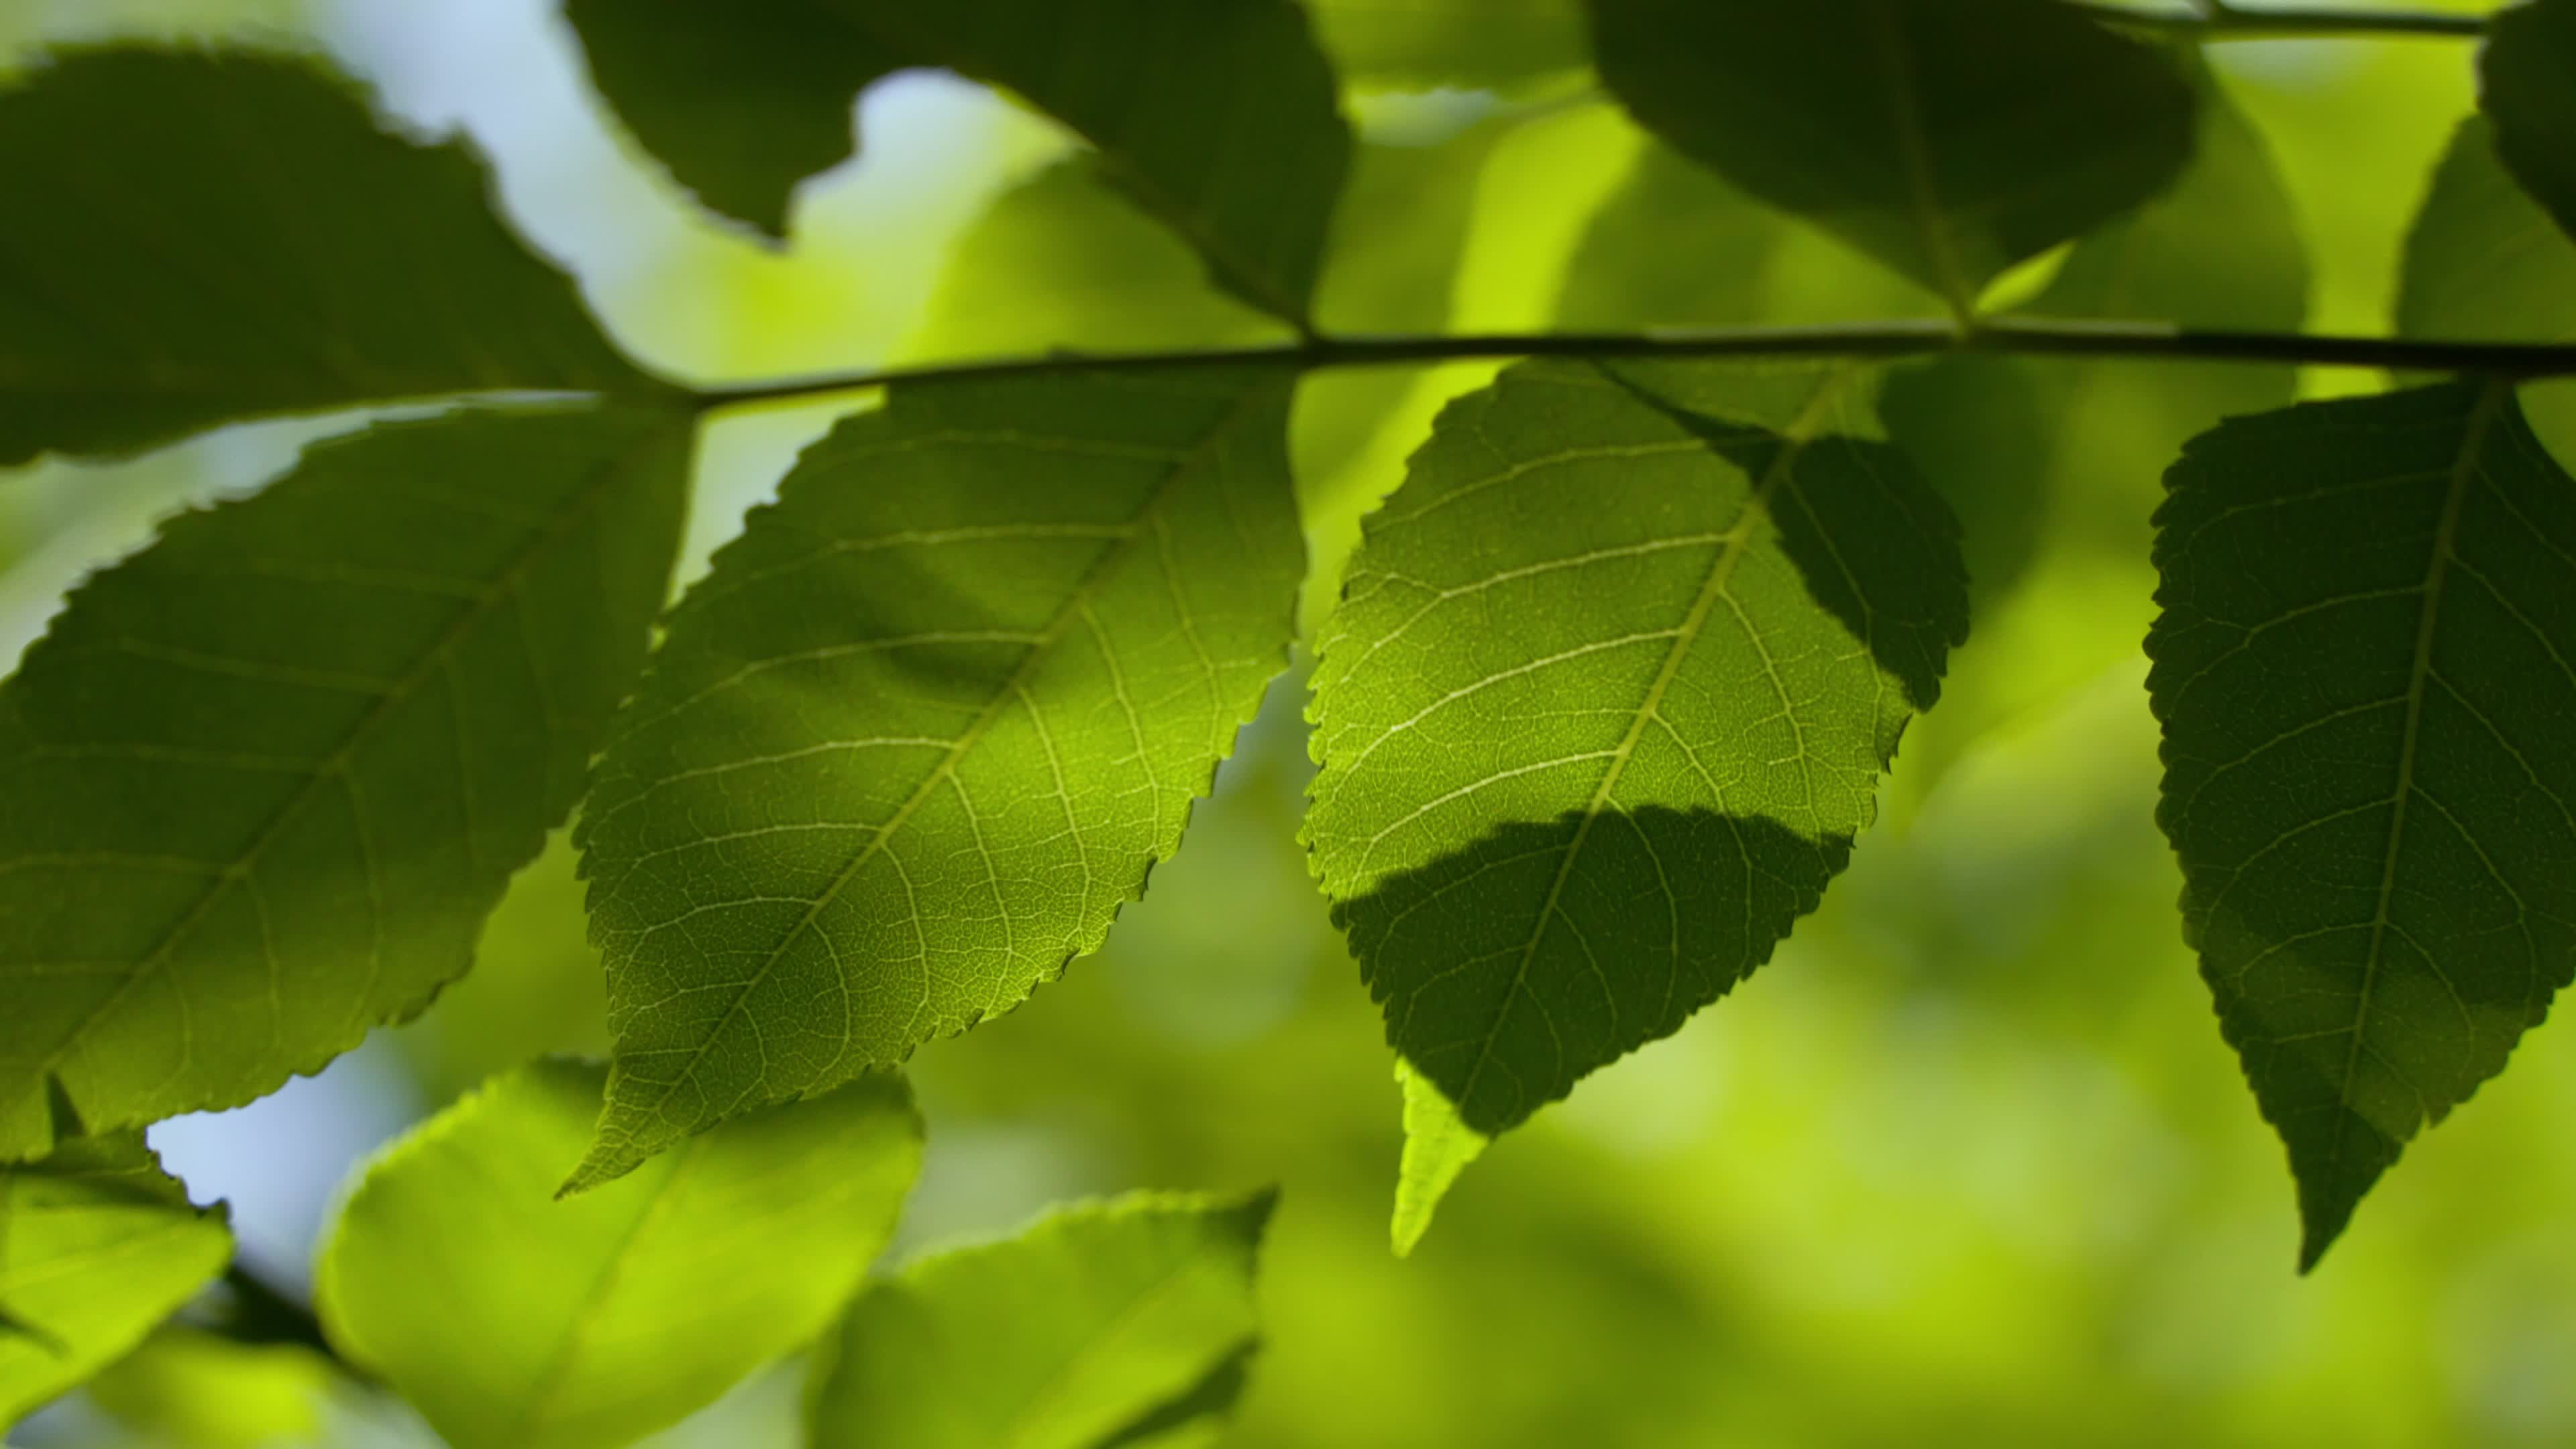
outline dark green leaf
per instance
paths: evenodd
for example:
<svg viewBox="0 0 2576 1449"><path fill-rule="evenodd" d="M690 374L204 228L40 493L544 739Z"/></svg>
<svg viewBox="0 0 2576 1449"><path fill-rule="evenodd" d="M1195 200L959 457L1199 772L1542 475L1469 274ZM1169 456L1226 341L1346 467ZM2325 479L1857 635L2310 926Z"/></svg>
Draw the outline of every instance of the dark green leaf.
<svg viewBox="0 0 2576 1449"><path fill-rule="evenodd" d="M879 1075L813 1101L736 1119L610 1187L567 1203L553 1200L562 1165L581 1151L600 1108L604 1069L550 1058L498 1078L392 1146L364 1172L318 1260L317 1301L335 1346L383 1375L458 1449L601 1449L629 1443L706 1405L750 1372L822 1334L847 1303L891 1233L921 1159L921 1125L901 1078Z"/></svg>
<svg viewBox="0 0 2576 1449"><path fill-rule="evenodd" d="M2170 473L2156 550L2163 611L2148 639L2151 696L2165 730L2163 823L2184 868L2184 922L2261 1107L2287 1142L2305 1224L2302 1264L2313 1265L2405 1141L2496 1073L2576 959L2576 483L2547 459L2502 383L2464 382L2234 419L2194 442Z"/></svg>
<svg viewBox="0 0 2576 1449"><path fill-rule="evenodd" d="M2504 8L2496 14L2480 58L2481 108L2494 127L2494 145L2506 168L2567 233L2576 236L2576 0L2533 0Z"/></svg>
<svg viewBox="0 0 2576 1449"><path fill-rule="evenodd" d="M812 1443L819 1449L901 1445L908 1449L1136 1449L1174 1443L1177 1436L1229 1413L1258 1334L1253 1288L1257 1251L1275 1199L1266 1192L1237 1200L1150 1193L1059 1211L1010 1240L932 1255L867 1290L843 1326L827 1377L811 1403Z"/></svg>
<svg viewBox="0 0 2576 1449"><path fill-rule="evenodd" d="M1809 218L1966 311L1993 276L2150 198L2178 175L2191 150L2192 98L2173 61L2156 50L2117 36L2057 0L1801 0L1797 3L1713 5L1701 0L1590 0L1601 78L1648 129L1759 198Z"/></svg>
<svg viewBox="0 0 2576 1449"><path fill-rule="evenodd" d="M462 145L423 146L380 132L360 97L303 61L243 54L115 49L75 53L40 69L0 95L0 175L9 178L9 223L0 229L0 466L45 452L128 453L234 419L478 390L632 390L652 388L598 333L566 278L493 219L486 172Z"/></svg>
<svg viewBox="0 0 2576 1449"><path fill-rule="evenodd" d="M1097 949L1119 904L1135 898L1285 657L1303 554L1283 451L1288 372L1183 370L894 388L883 410L848 420L810 451L673 615L666 642L606 752L578 830L595 931L607 962L617 1056L599 1140L573 1183L596 1185L735 1111L824 1089L1012 1008L1074 956Z"/></svg>
<svg viewBox="0 0 2576 1449"><path fill-rule="evenodd" d="M1344 79L1356 85L1411 89L1440 88L1507 89L1580 69L1591 59L1580 0L1306 0L1322 45Z"/></svg>
<svg viewBox="0 0 2576 1449"><path fill-rule="evenodd" d="M164 1175L139 1134L68 1139L46 1160L0 1168L0 1431L126 1353L224 1266L233 1245L222 1212L194 1209L180 1184Z"/></svg>
<svg viewBox="0 0 2576 1449"><path fill-rule="evenodd" d="M0 1158L40 1155L52 1142L55 1092L95 1131L247 1102L355 1044L370 1026L413 1013L467 967L482 918L580 792L584 765L639 665L677 543L692 430L686 415L566 407L477 413L387 425L321 446L265 494L174 520L150 549L84 584L0 695L0 988Z"/></svg>
<svg viewBox="0 0 2576 1449"><path fill-rule="evenodd" d="M1762 963L1844 864L1905 721L1935 698L1948 649L1966 630L1964 583L1948 512L1896 450L1829 430L1858 368L1761 373L1715 368L1605 369L1527 363L1450 408L1366 536L1319 650L1314 746L1321 767L1306 828L1316 865L1412 1077L1416 1143L1437 1123L1417 1094L1432 1087L1476 1139L1508 1129L1618 1055L1665 1034ZM1428 1211L1417 1197L1398 1226L1401 1242ZM1414 1161L1407 1176L1435 1189L1438 1172Z"/></svg>
<svg viewBox="0 0 2576 1449"><path fill-rule="evenodd" d="M647 147L711 207L781 234L791 187L846 151L850 109L859 89L898 68L939 65L1017 92L1092 143L1122 188L1193 244L1223 287L1263 310L1298 323L1305 320L1349 146L1329 71L1290 0L696 0L643 5L602 0L569 0L568 13L590 54L598 85Z"/></svg>

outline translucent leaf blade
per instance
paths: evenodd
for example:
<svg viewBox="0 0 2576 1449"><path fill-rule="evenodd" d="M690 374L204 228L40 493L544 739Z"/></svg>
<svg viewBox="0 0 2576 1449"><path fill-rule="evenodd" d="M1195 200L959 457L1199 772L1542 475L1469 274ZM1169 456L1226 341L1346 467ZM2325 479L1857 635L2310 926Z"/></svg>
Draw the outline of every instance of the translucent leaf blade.
<svg viewBox="0 0 2576 1449"><path fill-rule="evenodd" d="M477 390L652 390L598 331L567 278L494 219L482 164L459 143L425 146L382 132L352 88L298 59L238 53L126 49L75 52L0 90L0 174L9 177L11 221L0 241L0 467L49 450L75 454L131 453L233 419Z"/></svg>
<svg viewBox="0 0 2576 1449"><path fill-rule="evenodd" d="M354 1045L371 1025L412 1014L468 966L483 916L579 794L584 765L642 660L648 626L663 599L683 509L691 427L688 416L563 406L390 424L317 447L267 492L173 521L151 548L85 583L0 696L0 981L14 1007L0 1023L0 1158L41 1155L51 1143L56 1089L92 1131L247 1102Z"/></svg>
<svg viewBox="0 0 2576 1449"><path fill-rule="evenodd" d="M579 828L596 938L606 955L617 1060L599 1141L574 1185L600 1183L734 1111L819 1090L1009 1009L1101 941L1118 906L1137 895L1285 658L1303 552L1283 448L1289 373L1187 371L894 388L884 410L850 419L810 452L673 615L666 642L604 756Z"/></svg>
<svg viewBox="0 0 2576 1449"><path fill-rule="evenodd" d="M2156 548L2162 612L2149 637L2150 693L2165 732L2162 822L2184 869L2184 922L2260 1106L2287 1143L2305 1225L2302 1264L2312 1266L2407 1140L2493 1076L2576 962L2576 671L2576 487L2530 436L2505 384L2463 382L2236 419L2195 441L2170 473Z"/></svg>
<svg viewBox="0 0 2576 1449"><path fill-rule="evenodd" d="M1353 86L1398 89L1515 89L1582 69L1591 59L1581 0L1421 0L1399 5L1376 0L1305 0L1322 44L1340 76Z"/></svg>
<svg viewBox="0 0 2576 1449"><path fill-rule="evenodd" d="M1842 867L1906 720L1929 703L1967 616L1954 527L1939 500L1891 447L1829 432L1852 369L1776 373L1523 364L1451 408L1366 536L1320 650L1314 711L1317 776L1306 831L1318 873L1418 1087L1435 1088L1470 1134L1497 1135L1626 1051L1664 1035L1759 965ZM1426 1161L1415 1177L1436 1185L1450 1169Z"/></svg>
<svg viewBox="0 0 2576 1449"><path fill-rule="evenodd" d="M898 1444L926 1449L1107 1449L1183 1443L1229 1414L1257 1339L1254 1281L1257 1251L1275 1199L1267 1192L1243 1198L1147 1193L1061 1210L1010 1240L928 1256L866 1291L841 1328L829 1370L810 1403L812 1442L819 1449Z"/></svg>
<svg viewBox="0 0 2576 1449"><path fill-rule="evenodd" d="M1192 242L1221 286L1264 311L1295 322L1306 318L1350 144L1330 75L1299 7L1286 0L967 0L928 6L909 0L829 0L798 4L643 6L576 0L568 8L607 100L683 184L714 208L780 235L789 191L808 174L846 152L850 108L861 87L901 67L940 66L1015 91L1096 146L1104 163L1140 204ZM763 145L774 131L788 144Z"/></svg>
<svg viewBox="0 0 2576 1449"><path fill-rule="evenodd" d="M165 1175L137 1133L68 1140L45 1160L0 1167L0 1428L4 1428L125 1354L223 1268L233 1248L222 1211L195 1209L180 1184Z"/></svg>
<svg viewBox="0 0 2576 1449"><path fill-rule="evenodd" d="M1793 5L1708 5L1695 0L1590 0L1598 67L1603 81L1646 128L1755 196L1814 221L1965 311L1993 276L2150 198L2177 176L2192 149L2192 97L2171 60L2055 0L1809 0Z"/></svg>
<svg viewBox="0 0 2576 1449"><path fill-rule="evenodd" d="M813 1101L737 1119L612 1187L563 1203L553 1196L563 1165L583 1148L601 1102L604 1068L552 1058L499 1077L388 1149L360 1178L317 1261L317 1303L335 1345L385 1376L458 1449L572 1449L629 1443L704 1406L752 1371L815 1338L838 1316L890 1235L920 1163L922 1127L901 1079L880 1075Z"/></svg>

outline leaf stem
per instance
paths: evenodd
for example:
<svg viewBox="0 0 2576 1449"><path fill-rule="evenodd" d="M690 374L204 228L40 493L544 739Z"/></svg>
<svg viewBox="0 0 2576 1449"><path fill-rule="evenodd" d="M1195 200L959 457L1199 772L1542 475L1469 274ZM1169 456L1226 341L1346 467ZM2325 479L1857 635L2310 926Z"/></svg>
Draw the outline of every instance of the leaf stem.
<svg viewBox="0 0 2576 1449"><path fill-rule="evenodd" d="M2035 318L1984 319L1965 330L1949 318L1910 318L1822 326L1638 332L1565 332L1319 337L1303 341L1212 349L1101 354L1073 353L876 370L687 390L697 411L797 401L900 384L1044 377L1064 374L1271 366L1302 370L1531 357L1610 359L1834 358L1891 359L1955 352L2120 359L2369 367L2525 378L2576 374L2576 343L2485 342L2188 328L2159 323Z"/></svg>
<svg viewBox="0 0 2576 1449"><path fill-rule="evenodd" d="M2080 3L2075 6L2109 23L2187 35L2206 41L2357 38L2478 38L2486 33L2487 17L2481 15L2361 9L2314 9L2197 2L2191 12L2147 11L2114 4Z"/></svg>

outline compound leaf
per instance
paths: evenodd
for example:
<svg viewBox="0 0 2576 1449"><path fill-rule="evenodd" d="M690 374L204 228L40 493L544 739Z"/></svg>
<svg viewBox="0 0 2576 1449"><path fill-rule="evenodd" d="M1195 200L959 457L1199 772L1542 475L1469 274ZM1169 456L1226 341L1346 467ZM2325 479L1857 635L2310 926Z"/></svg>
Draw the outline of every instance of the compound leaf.
<svg viewBox="0 0 2576 1449"><path fill-rule="evenodd" d="M1058 1211L1009 1240L927 1256L868 1289L851 1310L810 1408L813 1445L820 1449L902 1444L911 1449L1134 1449L1172 1444L1229 1414L1257 1340L1254 1282L1257 1251L1276 1197L1265 1192L1241 1198L1148 1193Z"/></svg>
<svg viewBox="0 0 2576 1449"><path fill-rule="evenodd" d="M1948 651L1967 627L1963 572L1948 511L1893 447L1825 431L1858 368L1779 372L1531 363L1452 405L1365 537L1320 648L1314 709L1317 777L1306 829L1315 864L1409 1071L1407 1129L1443 1160L1408 1162L1410 1230L1466 1155L1621 1054L1669 1032L1763 962L1844 864L1905 721L1934 700ZM1463 1134L1428 1109L1426 1087L1454 1110Z"/></svg>
<svg viewBox="0 0 2576 1449"><path fill-rule="evenodd" d="M553 1200L564 1163L581 1152L600 1106L604 1068L550 1058L502 1075L393 1145L363 1173L317 1261L317 1303L334 1345L384 1376L458 1449L586 1449L627 1444L706 1405L747 1374L823 1333L847 1303L891 1233L922 1156L921 1124L900 1077L877 1075L813 1101L738 1118L610 1187L566 1203Z"/></svg>
<svg viewBox="0 0 2576 1449"><path fill-rule="evenodd" d="M301 60L239 53L125 49L70 53L0 92L0 174L9 177L11 222L0 230L0 467L51 449L74 454L128 453L240 418L479 390L654 390L600 335L567 279L493 218L484 168L461 144L424 146L383 132L353 90Z"/></svg>
<svg viewBox="0 0 2576 1449"><path fill-rule="evenodd" d="M709 207L781 236L792 187L848 150L849 110L860 88L899 68L938 65L1015 91L1089 141L1122 187L1196 248L1222 286L1268 313L1304 322L1351 143L1335 102L1335 85L1299 7L1284 0L765 0L638 5L610 0L569 0L568 14L585 45L598 86L643 143Z"/></svg>
<svg viewBox="0 0 2576 1449"><path fill-rule="evenodd" d="M0 1024L0 1158L39 1156L52 1144L57 1094L94 1131L247 1102L355 1044L370 1026L413 1013L468 966L483 917L579 794L584 765L639 666L677 544L691 436L687 415L559 405L395 423L319 445L266 493L175 519L151 548L82 585L0 695L0 982L12 1006Z"/></svg>
<svg viewBox="0 0 2576 1449"><path fill-rule="evenodd" d="M1107 374L895 387L882 410L848 420L813 448L676 610L664 645L607 749L579 828L595 934L607 960L616 1060L599 1139L573 1186L595 1185L743 1107L818 1091L1008 1010L1102 940L1118 905L1137 896L1285 656L1304 555L1283 449L1290 373L1264 369Z"/></svg>
<svg viewBox="0 0 2576 1449"><path fill-rule="evenodd" d="M1598 67L1604 82L1644 127L1760 199L1807 217L1967 312L1992 277L2154 196L2179 174L2192 149L2193 98L2174 61L2149 46L2122 38L2058 0L1802 0L1795 4L1708 5L1702 0L1590 0Z"/></svg>
<svg viewBox="0 0 2576 1449"><path fill-rule="evenodd" d="M2576 962L2576 547L2576 486L2531 437L2505 382L2466 381L2231 420L2193 442L2170 473L2154 556L2161 574L2149 689L2166 738L2162 822L2184 869L2184 923L2261 1108L2286 1141L2304 1218L2303 1266L2312 1266L2407 1139L2496 1073Z"/></svg>
<svg viewBox="0 0 2576 1449"><path fill-rule="evenodd" d="M95 1138L68 1138L45 1160L0 1167L0 1430L91 1376L131 1349L223 1267L233 1248L222 1211L195 1209L179 1183L163 1174L138 1132Z"/></svg>

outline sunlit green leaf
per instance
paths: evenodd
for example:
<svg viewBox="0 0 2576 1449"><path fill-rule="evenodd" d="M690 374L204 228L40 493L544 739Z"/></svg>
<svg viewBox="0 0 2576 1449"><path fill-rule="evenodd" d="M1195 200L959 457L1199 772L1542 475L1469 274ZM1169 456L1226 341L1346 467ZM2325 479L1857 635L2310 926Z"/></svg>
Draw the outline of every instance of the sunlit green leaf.
<svg viewBox="0 0 2576 1449"><path fill-rule="evenodd" d="M587 49L597 84L646 146L709 206L780 235L792 186L848 151L849 111L860 88L901 67L940 66L1017 92L1092 143L1123 189L1194 245L1222 286L1263 310L1294 321L1305 318L1349 147L1330 73L1291 0L760 0L639 4L570 0L568 12Z"/></svg>
<svg viewBox="0 0 2576 1449"><path fill-rule="evenodd" d="M1284 452L1288 372L1190 370L906 387L816 444L671 618L668 639L607 749L578 829L595 929L607 961L616 1066L599 1140L574 1183L600 1183L733 1112L825 1088L1010 1009L1101 941L1118 906L1136 897L1285 658L1303 555Z"/></svg>
<svg viewBox="0 0 2576 1449"><path fill-rule="evenodd" d="M1442 87L1511 88L1588 65L1590 49L1580 0L1305 0L1323 47L1344 79L1356 85L1414 89Z"/></svg>
<svg viewBox="0 0 2576 1449"><path fill-rule="evenodd" d="M2495 149L2510 173L2569 234L2576 235L2576 0L2533 0L2499 10L2480 55L2480 105L2493 124Z"/></svg>
<svg viewBox="0 0 2576 1449"><path fill-rule="evenodd" d="M242 1343L197 1329L168 1324L82 1386L88 1401L148 1442L198 1449L270 1449L322 1441L323 1409L334 1383L334 1368L322 1356L300 1346Z"/></svg>
<svg viewBox="0 0 2576 1449"><path fill-rule="evenodd" d="M456 1449L582 1449L626 1444L709 1403L745 1375L816 1337L837 1317L890 1235L921 1160L921 1126L901 1079L881 1074L808 1102L738 1118L605 1189L558 1203L554 1192L565 1165L583 1150L601 1103L602 1068L549 1058L494 1080L393 1146L363 1173L317 1261L317 1301L335 1346L385 1376Z"/></svg>
<svg viewBox="0 0 2576 1449"><path fill-rule="evenodd" d="M130 1350L225 1265L233 1247L221 1212L193 1208L180 1184L163 1174L138 1133L66 1140L48 1159L0 1168L0 1430Z"/></svg>
<svg viewBox="0 0 2576 1449"><path fill-rule="evenodd" d="M1811 219L1966 311L1993 276L2148 199L2178 175L2191 150L2192 97L2169 58L2054 0L1802 0L1795 4L1709 5L1700 0L1590 0L1601 78L1645 127L1761 199Z"/></svg>
<svg viewBox="0 0 2576 1449"><path fill-rule="evenodd" d="M249 1101L354 1045L370 1026L413 1013L466 967L484 915L580 793L584 765L639 665L677 543L691 434L687 416L564 406L395 423L322 445L264 494L173 520L151 548L83 585L0 697L0 991L0 1157L40 1155L52 1141L57 1091L92 1131Z"/></svg>
<svg viewBox="0 0 2576 1449"><path fill-rule="evenodd" d="M2407 1140L2495 1075L2576 958L2576 488L2525 428L2507 384L2467 381L2232 420L2196 441L2170 474L2156 548L2163 612L2149 638L2151 696L2165 729L2163 823L2184 868L2184 921L2261 1107L2288 1144L2306 1229L2301 1261L2312 1266Z"/></svg>
<svg viewBox="0 0 2576 1449"><path fill-rule="evenodd" d="M649 389L588 320L569 281L494 220L484 168L462 145L423 146L380 131L359 96L303 60L221 52L110 49L65 55L0 93L0 175L8 178L8 224L0 229L0 466L49 450L86 454L131 452L233 419L471 390Z"/></svg>
<svg viewBox="0 0 2576 1449"><path fill-rule="evenodd" d="M1242 1386L1243 1365L1257 1343L1254 1260L1275 1199L1267 1192L1236 1199L1150 1193L1059 1211L1009 1240L930 1255L866 1291L843 1324L827 1376L810 1405L815 1449L902 1445L909 1449L1136 1449L1168 1446L1203 1421L1223 1422Z"/></svg>
<svg viewBox="0 0 2576 1449"><path fill-rule="evenodd" d="M1314 748L1321 767L1306 830L1316 865L1403 1058L1476 1135L1508 1129L1617 1056L1665 1034L1762 963L1844 864L1905 721L1934 700L1948 650L1966 631L1964 584L1950 515L1897 451L1831 431L1858 370L1624 369L1526 363L1451 408L1367 534L1319 650Z"/></svg>

